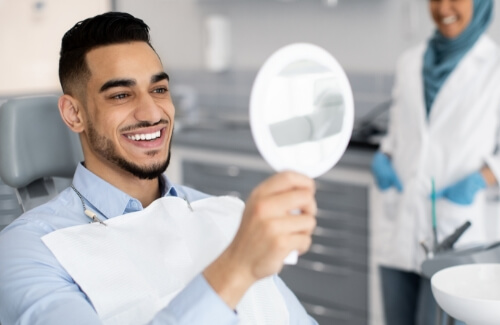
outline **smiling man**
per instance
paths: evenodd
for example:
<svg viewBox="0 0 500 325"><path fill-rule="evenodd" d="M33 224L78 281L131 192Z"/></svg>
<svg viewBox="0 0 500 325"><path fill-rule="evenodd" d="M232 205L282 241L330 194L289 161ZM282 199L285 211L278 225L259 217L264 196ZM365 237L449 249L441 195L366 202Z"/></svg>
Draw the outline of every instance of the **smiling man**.
<svg viewBox="0 0 500 325"><path fill-rule="evenodd" d="M141 20L124 13L113 12L87 19L77 24L65 34L62 43L59 75L64 94L60 97L59 108L62 118L71 130L79 134L85 160L78 166L71 186L50 202L27 212L0 233L0 320L1 324L240 324L316 324L277 275L290 251L304 252L309 248L315 223L314 181L304 176L289 172L274 175L254 189L245 205L235 198L210 196L183 186L171 184L163 173L169 162L175 112L169 91L169 77L150 43L148 26ZM88 215L100 223L89 223Z"/></svg>
<svg viewBox="0 0 500 325"><path fill-rule="evenodd" d="M64 56L61 57L60 77L65 93L60 99L60 109L64 120L73 131L82 134L80 138L85 157L85 166L94 173L140 201L143 206L148 206L159 194L159 187L145 184L155 184L168 165L170 145L172 136L175 111L168 89L168 76L164 71L159 57L147 42L135 41L96 47L86 54L85 62L90 73L83 96L73 96L72 93L80 93L83 85L76 85L73 92L71 79L73 71L65 68L67 63L71 67ZM69 85L65 86L66 79Z"/></svg>

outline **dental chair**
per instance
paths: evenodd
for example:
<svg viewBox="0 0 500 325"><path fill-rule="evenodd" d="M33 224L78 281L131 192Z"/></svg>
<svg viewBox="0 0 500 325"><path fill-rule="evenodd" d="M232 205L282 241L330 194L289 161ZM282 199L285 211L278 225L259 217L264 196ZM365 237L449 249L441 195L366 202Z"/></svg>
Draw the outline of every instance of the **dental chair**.
<svg viewBox="0 0 500 325"><path fill-rule="evenodd" d="M77 164L84 159L78 135L74 133L65 125L60 116L57 104L59 98L55 96L42 96L40 97L27 97L11 99L0 106L0 178L7 186L0 184L0 229L20 214L51 199L70 184ZM12 191L16 195L18 203L17 208L12 202ZM9 198L9 204L2 205L2 198ZM10 186L10 197L8 190Z"/></svg>

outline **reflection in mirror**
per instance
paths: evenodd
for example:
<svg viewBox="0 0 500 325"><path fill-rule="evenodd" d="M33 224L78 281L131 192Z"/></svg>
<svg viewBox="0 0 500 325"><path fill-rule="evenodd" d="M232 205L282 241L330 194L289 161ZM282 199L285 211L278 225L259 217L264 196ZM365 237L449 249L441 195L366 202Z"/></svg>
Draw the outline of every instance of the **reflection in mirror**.
<svg viewBox="0 0 500 325"><path fill-rule="evenodd" d="M286 67L270 81L267 93L272 94L264 103L267 107L271 135L283 159L293 159L302 164L313 161L320 161L325 156L325 152L334 146L335 138L334 136L340 132L344 114L343 99L338 90L338 84L332 72L325 67L312 61L305 60L292 63ZM306 158L308 161L299 161ZM295 153L299 153L298 157Z"/></svg>
<svg viewBox="0 0 500 325"><path fill-rule="evenodd" d="M277 170L289 169L302 172L312 177L316 177L330 169L340 158L346 147L352 131L353 111L352 93L345 73L332 56L322 49L311 44L294 44L281 49L268 59L258 74L252 91L250 119L255 142L264 158Z"/></svg>

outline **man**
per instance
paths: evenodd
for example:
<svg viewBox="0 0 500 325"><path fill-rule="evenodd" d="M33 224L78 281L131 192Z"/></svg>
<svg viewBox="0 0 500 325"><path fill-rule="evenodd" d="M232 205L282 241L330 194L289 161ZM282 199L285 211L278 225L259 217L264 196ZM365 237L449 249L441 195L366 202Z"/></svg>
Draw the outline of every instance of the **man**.
<svg viewBox="0 0 500 325"><path fill-rule="evenodd" d="M215 198L182 186L173 186L163 174L168 165L175 113L169 92L169 79L158 56L149 42L149 28L143 21L124 13L102 14L80 22L65 34L62 43L59 73L64 94L58 99L61 117L72 131L79 133L85 161L77 167L72 186L61 193L55 200L29 211L5 228L0 237L0 324L139 324L133 319L141 319L150 324L248 324L256 322L258 314L266 314L268 324L277 319L284 324L317 324L307 314L293 294L275 274L279 272L287 255L296 249L302 254L309 248L315 223L314 182L308 178L290 171L274 175L254 189L241 213L241 223L224 249L210 251L214 258L180 288L163 293L162 299L143 300L127 305L119 294L104 302L101 298L121 289L132 287L134 279L123 275L126 267L120 264L116 269L110 267L120 254L106 254L113 242L97 237L95 243L101 250L88 252L85 247L78 247L76 236L62 243L57 235L81 229L84 236L100 231L116 234L115 226L129 222L122 215L137 216L157 210L157 202L166 203L162 216L177 210L191 218L188 208L178 208L181 199L187 200L191 210L201 215L215 211L238 211L227 198ZM156 273L159 288L166 288L172 282L169 271L180 279L190 269L180 269L184 257L175 248L173 256L156 256L171 267ZM204 235L194 240L179 239L192 249L205 252L198 242L215 235L202 228L197 230ZM69 249L72 256L88 256L75 268L60 252ZM129 241L140 235L141 228L130 228ZM244 297L262 289L266 294L254 295L254 303ZM150 236L159 242L170 239L151 232ZM92 265L93 257L109 260L100 265ZM143 293L141 287L130 295L133 301ZM267 293L272 297L271 306L264 306ZM119 283L113 290L106 290L108 282ZM104 223L88 224L89 216ZM78 267L89 268L82 277ZM299 215L289 212L301 210ZM147 306L138 307L145 300ZM102 310L113 310L108 315ZM151 239L146 235L143 242Z"/></svg>

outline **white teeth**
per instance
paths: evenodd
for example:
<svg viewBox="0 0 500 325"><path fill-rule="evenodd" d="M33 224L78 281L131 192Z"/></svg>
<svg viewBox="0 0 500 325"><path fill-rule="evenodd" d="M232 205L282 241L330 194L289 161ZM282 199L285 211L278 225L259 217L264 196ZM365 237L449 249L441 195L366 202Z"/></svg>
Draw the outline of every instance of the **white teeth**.
<svg viewBox="0 0 500 325"><path fill-rule="evenodd" d="M455 16L448 16L450 17L446 17L442 19L442 23L448 25L446 24L450 24L453 23L457 21L457 17Z"/></svg>
<svg viewBox="0 0 500 325"><path fill-rule="evenodd" d="M144 140L153 140L160 137L161 135L161 131L159 131L152 133L144 134L128 135L127 137L131 140L137 141Z"/></svg>

